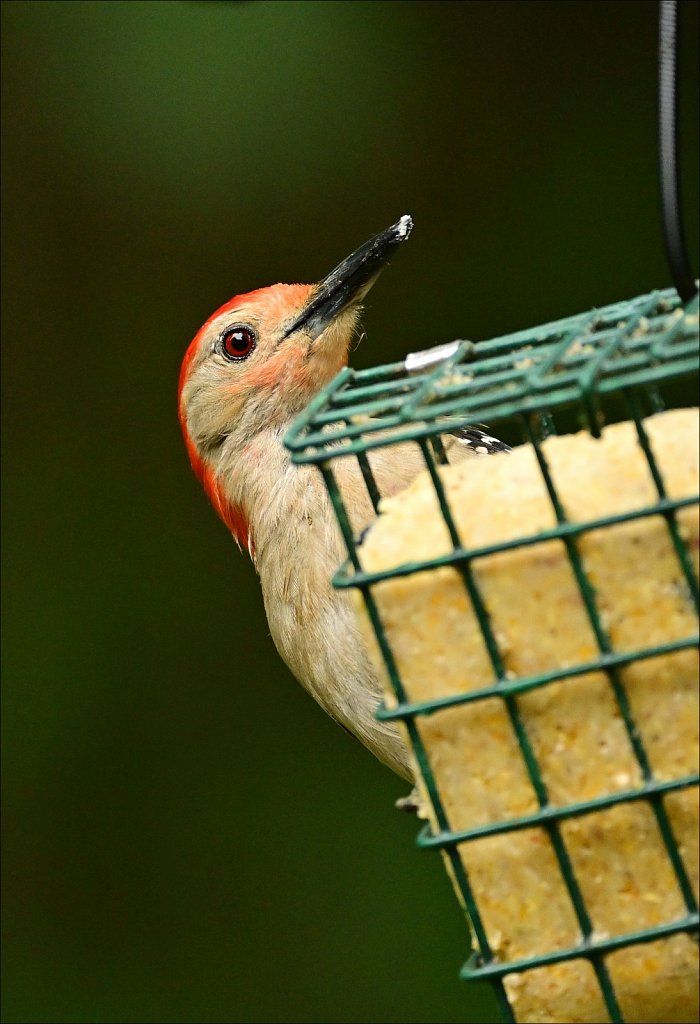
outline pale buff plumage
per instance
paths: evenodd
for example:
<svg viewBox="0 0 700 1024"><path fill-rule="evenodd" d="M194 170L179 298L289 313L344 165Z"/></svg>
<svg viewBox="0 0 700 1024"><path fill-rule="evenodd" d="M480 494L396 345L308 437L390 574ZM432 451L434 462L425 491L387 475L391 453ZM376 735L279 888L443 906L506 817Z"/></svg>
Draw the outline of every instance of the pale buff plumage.
<svg viewBox="0 0 700 1024"><path fill-rule="evenodd" d="M322 286L278 285L237 297L214 314L197 334L184 360L180 383L180 418L192 463L213 503L241 546L248 548L260 578L269 628L278 652L303 686L335 720L347 728L382 761L403 777L412 779L406 749L395 727L374 718L381 696L381 685L367 653L346 593L332 589L330 579L347 554L321 477L315 467L293 466L281 440L295 417L346 362L360 308L356 296L319 332L287 329L316 298ZM400 491L425 465L416 445L405 445L373 451L370 459L382 496ZM355 459L343 458L334 467L355 530L359 532L375 515ZM240 323L256 332L256 346L247 358L232 362L221 353L221 333ZM474 453L448 437L450 461Z"/></svg>

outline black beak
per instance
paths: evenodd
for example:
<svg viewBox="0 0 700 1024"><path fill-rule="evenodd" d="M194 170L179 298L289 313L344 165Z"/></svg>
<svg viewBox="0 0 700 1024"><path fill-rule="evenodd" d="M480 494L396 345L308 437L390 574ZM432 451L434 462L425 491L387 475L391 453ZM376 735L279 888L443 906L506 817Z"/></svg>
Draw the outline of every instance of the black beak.
<svg viewBox="0 0 700 1024"><path fill-rule="evenodd" d="M405 214L397 223L373 237L340 264L318 284L309 302L283 334L283 339L300 330L314 341L338 315L350 305L361 301L366 294L389 259L410 234L413 224L411 217Z"/></svg>

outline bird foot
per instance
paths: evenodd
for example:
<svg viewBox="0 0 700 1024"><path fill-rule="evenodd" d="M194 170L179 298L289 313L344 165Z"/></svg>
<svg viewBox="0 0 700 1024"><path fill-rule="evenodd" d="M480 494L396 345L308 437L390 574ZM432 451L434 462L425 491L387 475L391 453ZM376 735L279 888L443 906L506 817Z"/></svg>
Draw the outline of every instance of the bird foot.
<svg viewBox="0 0 700 1024"><path fill-rule="evenodd" d="M407 813L417 814L420 808L420 798L417 790L415 787L408 796L397 799L395 803L396 808Z"/></svg>

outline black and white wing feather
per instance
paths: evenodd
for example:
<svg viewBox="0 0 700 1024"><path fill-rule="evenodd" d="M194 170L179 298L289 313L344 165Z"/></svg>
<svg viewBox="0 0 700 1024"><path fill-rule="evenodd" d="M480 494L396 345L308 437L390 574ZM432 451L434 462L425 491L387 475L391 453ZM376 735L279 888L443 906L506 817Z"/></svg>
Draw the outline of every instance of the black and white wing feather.
<svg viewBox="0 0 700 1024"><path fill-rule="evenodd" d="M468 449L475 455L488 455L511 451L510 446L478 428L468 426L451 431L450 434L456 438L457 444Z"/></svg>

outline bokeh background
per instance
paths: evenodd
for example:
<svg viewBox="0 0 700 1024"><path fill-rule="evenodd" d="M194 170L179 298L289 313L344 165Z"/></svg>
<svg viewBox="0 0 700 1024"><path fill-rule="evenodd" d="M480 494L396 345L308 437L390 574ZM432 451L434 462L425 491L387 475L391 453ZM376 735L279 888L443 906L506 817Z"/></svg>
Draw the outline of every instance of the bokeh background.
<svg viewBox="0 0 700 1024"><path fill-rule="evenodd" d="M3 3L4 241L3 363L4 567L4 1020L10 1022L465 1022L497 1019L489 991L467 988L456 976L467 954L467 931L438 858L415 849L416 823L391 806L407 788L324 716L296 684L272 648L254 572L209 509L189 469L176 424L175 388L181 354L202 320L232 294L277 281L315 281L365 238L410 211L416 222L412 238L368 298L365 340L353 356L358 367L395 360L407 351L459 337L484 338L670 284L659 235L655 145L655 4L634 2L10 2ZM683 3L682 131L688 229L697 270L697 4Z"/></svg>

